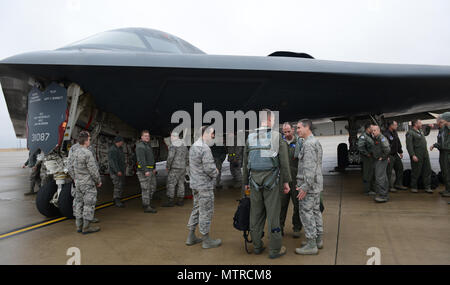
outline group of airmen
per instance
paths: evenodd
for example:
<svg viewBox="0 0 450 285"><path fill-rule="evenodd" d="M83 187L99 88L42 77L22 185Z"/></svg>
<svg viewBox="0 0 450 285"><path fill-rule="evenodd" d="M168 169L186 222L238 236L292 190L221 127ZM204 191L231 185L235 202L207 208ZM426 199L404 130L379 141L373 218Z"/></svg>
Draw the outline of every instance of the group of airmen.
<svg viewBox="0 0 450 285"><path fill-rule="evenodd" d="M185 244L189 246L201 243L203 249L219 247L223 241L209 236L214 209L214 191L220 183L220 169L224 160L224 153L228 158L235 185L243 186L243 195L249 196L251 202L250 213L250 232L254 247L253 252L260 255L265 249L262 239L265 224L267 219L269 231L269 258L276 258L286 254L286 247L282 245L282 239L289 200L294 204L293 222L294 238L300 237L300 230L304 226L306 239L295 252L299 254L317 254L319 249L323 248L323 225L320 207L320 196L323 189L322 166L322 147L312 133L312 121L305 119L297 124L297 137L291 123L283 123L283 135L273 128L275 120L274 113L269 110L263 110L267 115L267 119L261 121L260 127L249 134L244 146L227 146L224 151L214 147L215 129L211 126L204 126L197 132L194 144L188 149L177 133L172 133L166 167L168 173L166 199L162 207L183 206L185 177L188 173L193 197L193 207L188 222L188 236ZM98 166L90 146L90 134L86 131L80 131L76 144L70 148L68 163L68 171L74 181L73 194L74 198L73 207L77 232L85 234L99 231L100 227L92 225L100 221L94 217L97 195L97 188L102 186ZM142 205L146 213L157 213L152 201L156 188L156 163L150 143L149 131L143 130L140 139L136 144L136 159L137 173L142 193ZM121 201L123 190L125 171L124 155L122 151L123 138L117 136L108 151L108 158L110 177L114 186L114 202L117 207L125 207ZM197 237L196 229L202 236Z"/></svg>
<svg viewBox="0 0 450 285"><path fill-rule="evenodd" d="M193 196L193 207L187 225L189 233L185 244L189 246L201 243L204 249L221 246L221 239L213 239L209 235L214 209L214 189L221 188L220 179L223 161L227 155L235 185L243 186L243 195L249 196L251 202L250 213L250 234L254 245L253 254L260 254L266 249L262 241L266 220L269 228L269 258L277 258L286 254L286 247L282 245L287 210L291 200L294 208L292 220L294 238L300 238L300 230L304 227L306 240L294 251L298 254L317 254L323 246L323 223L320 207L323 188L322 163L322 148L320 142L312 135L312 120L305 119L297 122L297 136L292 123L283 123L283 135L274 128L274 113L265 108L266 118L260 121L260 127L249 134L244 146L240 146L235 142L234 146L220 147L214 145L215 131L212 126L203 126L197 133L195 143L188 149L178 133L172 132L166 165L168 171L166 199L162 207L183 206L185 194L185 178L188 173ZM357 141L362 163L364 191L368 195L373 195L376 202L388 202L389 193L407 189L403 184L403 150L397 131L398 125L396 121L390 121L382 134L378 125L367 123L364 132ZM77 232L85 234L99 231L100 227L92 225L100 221L94 217L97 195L97 188L102 186L99 169L90 144L90 133L81 130L76 144L69 149L68 171L74 182L72 189L73 207ZM406 145L411 161L411 192L418 193L418 181L421 176L426 193L434 193L430 186L431 168L425 136L429 135L430 127L426 127L424 133L421 120L413 120L411 129L406 133ZM150 131L143 130L135 149L137 173L142 193L143 212L157 213L152 201L156 188L156 163L150 143ZM430 147L430 151L436 148L440 153L439 161L445 186L442 196L450 197L450 111L437 118L439 129L437 142ZM109 173L114 186L113 196L116 207L123 207L122 198L126 166L122 146L125 140L118 136L108 151ZM32 194L36 183L39 164L35 154L31 155L25 166L29 166L32 170L30 181ZM392 171L395 171L395 179L391 179ZM201 237L196 236L197 226Z"/></svg>
<svg viewBox="0 0 450 285"><path fill-rule="evenodd" d="M294 229L294 237L299 237L300 228L304 225L306 240L294 251L298 254L317 254L319 249L323 248L323 223L320 208L320 198L323 188L322 165L322 147L312 133L312 123L308 118L297 123L297 131L299 138L295 136L293 126L289 123L283 124L283 136L274 127L274 113L267 109L262 111L266 113L266 119L260 121L260 127L249 134L243 150L242 171L242 183L245 189L244 193L250 197L250 233L253 244L253 254L261 254L265 249L262 239L266 221L269 229L269 258L277 258L286 254L286 247L282 245L283 228L289 201L292 200L294 205L293 223ZM185 244L191 246L201 242L203 248L211 248L218 247L222 243L221 239L213 239L209 235L214 209L214 190L217 185L219 173L218 165L225 158L215 158L212 150L216 131L210 126L203 126L198 133L197 139L189 151L190 185L193 192L193 207L188 224L189 233ZM200 237L196 237L196 229L198 225Z"/></svg>
<svg viewBox="0 0 450 285"><path fill-rule="evenodd" d="M389 192L395 192L398 190L407 190L408 188L403 185L403 149L397 132L398 124L396 121L388 121L386 130L382 134L379 126L367 122L365 126L365 131L358 139L358 148L362 164L364 193L373 196L375 201L381 203L389 201ZM428 150L426 138L430 132L431 126L423 126L421 120L412 120L410 128L406 134L406 147L411 160L411 170L410 191L413 193L418 193L418 189L419 179L422 179L423 187L425 192L432 194L431 183L432 170ZM439 151L439 160L443 181L445 186L445 190L439 193L444 197L450 197L450 136L449 132L450 128L450 112L446 112L436 118L436 123L439 129L437 142L430 147L430 151L437 148ZM391 179L393 170L395 174L395 179Z"/></svg>

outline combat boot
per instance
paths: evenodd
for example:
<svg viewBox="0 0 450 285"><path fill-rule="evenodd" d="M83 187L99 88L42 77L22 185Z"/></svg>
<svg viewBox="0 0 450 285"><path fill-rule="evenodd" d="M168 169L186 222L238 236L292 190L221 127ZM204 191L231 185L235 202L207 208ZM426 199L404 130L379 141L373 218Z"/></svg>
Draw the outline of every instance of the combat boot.
<svg viewBox="0 0 450 285"><path fill-rule="evenodd" d="M144 213L157 213L157 210L153 208L149 205L145 206L144 207Z"/></svg>
<svg viewBox="0 0 450 285"><path fill-rule="evenodd" d="M287 251L285 246L282 246L279 252L274 254L270 254L269 257L271 259L279 258L280 257L286 254L286 250Z"/></svg>
<svg viewBox="0 0 450 285"><path fill-rule="evenodd" d="M176 205L179 206L184 206L184 197L179 197L177 200Z"/></svg>
<svg viewBox="0 0 450 285"><path fill-rule="evenodd" d="M390 192L394 193L398 191L394 188L390 188L389 191Z"/></svg>
<svg viewBox="0 0 450 285"><path fill-rule="evenodd" d="M167 200L160 206L165 207L174 207L175 203L174 204L174 199L172 198L167 198Z"/></svg>
<svg viewBox="0 0 450 285"><path fill-rule="evenodd" d="M99 223L100 222L99 219L98 219L94 217L90 222L93 223Z"/></svg>
<svg viewBox="0 0 450 285"><path fill-rule="evenodd" d="M374 201L378 203L383 203L388 201L388 200L387 198L383 198L383 197L378 196L376 197L375 197Z"/></svg>
<svg viewBox="0 0 450 285"><path fill-rule="evenodd" d="M323 240L322 235L318 235L316 238L316 244L318 249L322 249L323 247Z"/></svg>
<svg viewBox="0 0 450 285"><path fill-rule="evenodd" d="M115 198L114 201L115 206L120 208L124 208L125 206L123 202L118 198Z"/></svg>
<svg viewBox="0 0 450 285"><path fill-rule="evenodd" d="M323 247L323 240L322 235L318 235L316 238L316 244L318 249L322 249ZM306 245L307 243L307 241L305 240L301 242L301 245L302 247Z"/></svg>
<svg viewBox="0 0 450 285"><path fill-rule="evenodd" d="M368 192L368 195L371 196L375 196L376 194L376 192L372 191Z"/></svg>
<svg viewBox="0 0 450 285"><path fill-rule="evenodd" d="M80 233L82 232L83 223L83 219L76 219L76 224L77 232Z"/></svg>
<svg viewBox="0 0 450 285"><path fill-rule="evenodd" d="M412 188L409 190L413 193L418 193L418 190L414 188Z"/></svg>
<svg viewBox="0 0 450 285"><path fill-rule="evenodd" d="M34 190L35 183L33 181L30 186L30 191L23 194L26 196L31 195L37 194L36 193Z"/></svg>
<svg viewBox="0 0 450 285"><path fill-rule="evenodd" d="M433 194L433 190L429 188L428 188L424 190L426 191L425 192L432 194Z"/></svg>
<svg viewBox="0 0 450 285"><path fill-rule="evenodd" d="M296 248L295 251L296 254L305 255L313 255L318 254L318 250L317 246L316 239L308 239L306 243L303 247L299 248Z"/></svg>
<svg viewBox="0 0 450 285"><path fill-rule="evenodd" d="M202 239L197 237L195 234L195 229L189 231L188 237L186 241L186 245L190 246L194 245L203 241Z"/></svg>
<svg viewBox="0 0 450 285"><path fill-rule="evenodd" d="M394 185L394 188L400 190L407 190L408 188L404 186L400 185Z"/></svg>
<svg viewBox="0 0 450 285"><path fill-rule="evenodd" d="M215 248L221 245L222 242L221 239L211 239L209 236L209 234L205 234L207 235L203 235L202 239L203 243L202 244L202 248L207 249L211 248Z"/></svg>
<svg viewBox="0 0 450 285"><path fill-rule="evenodd" d="M450 191L446 191L448 190L444 191L443 191L441 195L443 197L450 197Z"/></svg>
<svg viewBox="0 0 450 285"><path fill-rule="evenodd" d="M100 231L100 227L96 226L91 226L89 221L85 219L83 221L82 233L85 234L87 234L96 232Z"/></svg>
<svg viewBox="0 0 450 285"><path fill-rule="evenodd" d="M296 238L300 238L300 231L298 230L294 230L293 234L293 238L298 239Z"/></svg>

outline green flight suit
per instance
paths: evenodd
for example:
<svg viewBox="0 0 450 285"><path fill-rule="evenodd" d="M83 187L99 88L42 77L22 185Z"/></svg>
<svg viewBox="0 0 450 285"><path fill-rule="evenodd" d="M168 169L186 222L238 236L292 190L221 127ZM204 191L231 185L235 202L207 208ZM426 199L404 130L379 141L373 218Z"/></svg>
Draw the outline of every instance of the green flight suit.
<svg viewBox="0 0 450 285"><path fill-rule="evenodd" d="M439 150L439 160L443 182L445 186L445 191L443 192L447 195L450 195L450 127L444 126L440 128L437 141L433 146Z"/></svg>
<svg viewBox="0 0 450 285"><path fill-rule="evenodd" d="M262 241L263 234L266 218L267 218L269 233L269 254L278 254L282 245L282 240L280 224L280 213L281 209L280 196L280 188L279 184L287 183L291 182L291 178L289 162L288 148L286 143L284 142L280 133L276 131L272 131L272 142L278 138L278 154L274 158L278 160L279 176L273 180L273 176L274 170L262 171L254 171L248 169L249 159L249 146L248 139L244 148L243 167L243 185L250 185L250 199L251 203L250 214L250 233L255 249L259 249L263 246ZM262 186L258 187L254 185L260 185L269 184L269 181L273 181L271 189ZM262 130L268 128L259 128L258 132Z"/></svg>
<svg viewBox="0 0 450 285"><path fill-rule="evenodd" d="M137 175L140 183L142 194L142 201L144 207L150 206L151 201L153 197L154 192L156 191L157 183L155 174L152 172L155 170L156 162L154 158L152 147L149 143L143 141L139 141L136 145L136 149L137 171ZM146 171L150 173L149 176L145 176Z"/></svg>
<svg viewBox="0 0 450 285"><path fill-rule="evenodd" d="M292 218L293 231L300 231L302 228L302 224L300 220L298 198L297 200L298 191L296 191L296 181L297 180L293 179L289 184L291 190L287 195L283 191L283 186L284 185L280 184L281 190L280 194L281 204L280 220L280 224L282 231L284 228L285 222L289 205L289 201L291 200L294 208ZM292 141L289 144L284 136L284 142L288 145L289 163L292 178L296 177L298 170L298 153L296 157L295 155L297 144L302 144L301 140L294 136Z"/></svg>
<svg viewBox="0 0 450 285"><path fill-rule="evenodd" d="M367 194L373 190L374 186L374 162L372 154L372 150L374 145L374 142L372 136L366 132L365 132L358 138L357 145L360 155L362 166L363 177L364 193Z"/></svg>
<svg viewBox="0 0 450 285"><path fill-rule="evenodd" d="M388 199L389 187L389 183L386 169L387 169L390 150L389 143L387 138L380 134L379 136L373 139L374 145L372 150L374 162L375 184L376 196L384 199Z"/></svg>
<svg viewBox="0 0 450 285"><path fill-rule="evenodd" d="M406 134L406 143L407 149L411 159L411 166L412 170L411 175L411 182L410 189L417 189L418 185L417 185L419 177L422 177L423 184L425 189L430 189L431 181L431 167L429 155L427 147L427 142L425 136L429 135L430 131L429 127L425 129L425 134L422 130L418 130L411 128ZM414 162L413 157L414 155L418 158L418 162Z"/></svg>

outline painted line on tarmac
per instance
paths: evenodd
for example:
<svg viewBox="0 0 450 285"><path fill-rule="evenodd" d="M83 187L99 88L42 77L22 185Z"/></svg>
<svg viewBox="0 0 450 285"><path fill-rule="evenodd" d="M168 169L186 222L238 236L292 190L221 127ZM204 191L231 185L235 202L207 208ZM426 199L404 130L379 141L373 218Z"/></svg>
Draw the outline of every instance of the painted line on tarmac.
<svg viewBox="0 0 450 285"><path fill-rule="evenodd" d="M61 222L69 219L66 217L58 217L56 218L50 219L35 223L29 225L14 229L4 233L0 234L0 240L4 239L24 233L41 228L54 224ZM104 208L110 207L114 205L114 201L109 201L111 202L106 202L95 207L96 210L100 210ZM127 201L133 199L138 198L142 196L142 194L135 194L124 198L120 200L123 201ZM166 187L160 187L162 188L156 190L161 190L165 188Z"/></svg>

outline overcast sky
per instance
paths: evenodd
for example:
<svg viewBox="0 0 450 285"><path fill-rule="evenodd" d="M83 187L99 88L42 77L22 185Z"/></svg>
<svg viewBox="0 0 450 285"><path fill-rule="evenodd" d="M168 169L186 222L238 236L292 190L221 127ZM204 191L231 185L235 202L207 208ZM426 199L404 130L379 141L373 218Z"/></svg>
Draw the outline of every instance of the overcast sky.
<svg viewBox="0 0 450 285"><path fill-rule="evenodd" d="M51 50L102 31L124 27L144 27L158 29L180 37L209 54L248 55L265 56L277 50L287 50L308 53L319 59L389 63L405 63L450 65L450 1L446 0L352 0L265 1L261 0L188 0L141 1L135 0L119 1L107 0L0 0L0 60L19 53L38 50ZM0 148L18 146L2 92L0 90Z"/></svg>

